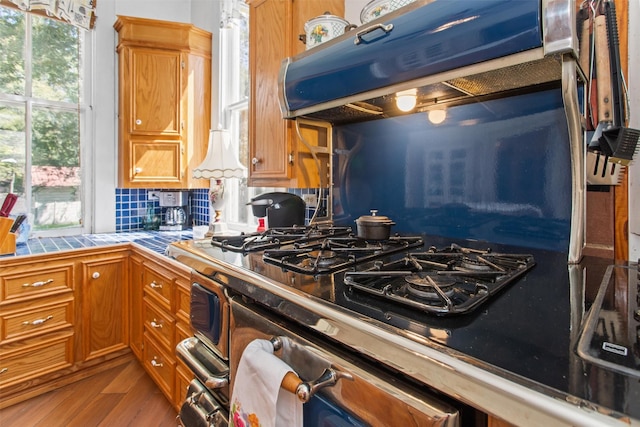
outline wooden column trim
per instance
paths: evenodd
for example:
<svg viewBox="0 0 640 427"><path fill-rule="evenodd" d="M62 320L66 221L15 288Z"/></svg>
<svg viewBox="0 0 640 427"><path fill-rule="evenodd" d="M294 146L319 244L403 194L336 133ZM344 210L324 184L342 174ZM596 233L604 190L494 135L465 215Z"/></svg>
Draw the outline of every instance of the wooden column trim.
<svg viewBox="0 0 640 427"><path fill-rule="evenodd" d="M614 254L616 260L629 260L629 240L628 211L629 207L628 194L629 187L628 172L628 168L625 168L625 172L621 184L614 187ZM628 39L629 17L629 7L628 0L614 0L615 7L618 26L621 68L628 84L630 77L628 74Z"/></svg>

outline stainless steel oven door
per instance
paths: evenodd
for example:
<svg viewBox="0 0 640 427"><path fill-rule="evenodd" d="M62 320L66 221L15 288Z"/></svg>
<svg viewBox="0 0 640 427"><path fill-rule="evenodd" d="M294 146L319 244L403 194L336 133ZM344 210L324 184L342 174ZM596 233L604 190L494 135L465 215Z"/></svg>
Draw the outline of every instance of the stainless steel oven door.
<svg viewBox="0 0 640 427"><path fill-rule="evenodd" d="M304 405L304 427L333 425L346 426L434 426L451 427L460 425L459 410L443 402L427 392L399 379L390 373L359 357L357 353L338 348L327 342L302 332L294 332L295 327L253 303L234 298L230 299L231 315L230 374L233 383L242 353L247 345L255 339L288 340L287 345L274 353L296 371L302 381L312 383L319 379L327 369L337 372L340 379L332 385L320 388Z"/></svg>
<svg viewBox="0 0 640 427"><path fill-rule="evenodd" d="M190 322L197 338L213 350L224 360L228 360L229 324L229 306L227 297L224 291L224 285L216 280L221 273L215 273L211 278L192 270L191 279ZM224 277L219 277L222 282Z"/></svg>
<svg viewBox="0 0 640 427"><path fill-rule="evenodd" d="M177 418L180 426L187 427L228 427L229 423L228 418L228 413L198 380L194 379L189 385L187 393L187 399L182 405Z"/></svg>

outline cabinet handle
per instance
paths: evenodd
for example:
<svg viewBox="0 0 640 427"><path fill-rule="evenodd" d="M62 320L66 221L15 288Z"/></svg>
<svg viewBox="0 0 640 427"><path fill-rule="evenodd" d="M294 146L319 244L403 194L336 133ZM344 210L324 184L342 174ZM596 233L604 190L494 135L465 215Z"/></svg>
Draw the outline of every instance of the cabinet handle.
<svg viewBox="0 0 640 427"><path fill-rule="evenodd" d="M8 368L4 368L0 369L0 374L6 373L8 370Z"/></svg>
<svg viewBox="0 0 640 427"><path fill-rule="evenodd" d="M153 289L162 289L162 284L158 284L154 281L153 280L150 284L150 287Z"/></svg>
<svg viewBox="0 0 640 427"><path fill-rule="evenodd" d="M137 174L141 173L143 169L139 167L137 167L134 169L134 173Z"/></svg>
<svg viewBox="0 0 640 427"><path fill-rule="evenodd" d="M157 357L155 356L154 356L150 363L154 367L163 367L163 363L157 361Z"/></svg>
<svg viewBox="0 0 640 427"><path fill-rule="evenodd" d="M155 319L149 323L154 328L160 328L160 330L163 326L161 322L157 322L157 320Z"/></svg>
<svg viewBox="0 0 640 427"><path fill-rule="evenodd" d="M26 326L28 325L35 326L41 325L47 321L53 319L53 315L50 315L45 318L35 320L30 322L31 321L25 321L21 324Z"/></svg>
<svg viewBox="0 0 640 427"><path fill-rule="evenodd" d="M294 161L294 156L293 152L291 152L288 157L289 164L292 165L293 165Z"/></svg>
<svg viewBox="0 0 640 427"><path fill-rule="evenodd" d="M95 272L92 274L92 278L94 279L98 279L100 277L100 273L99 272Z"/></svg>
<svg viewBox="0 0 640 427"><path fill-rule="evenodd" d="M261 161L261 160L255 157L251 160L252 165L256 165L260 163Z"/></svg>
<svg viewBox="0 0 640 427"><path fill-rule="evenodd" d="M53 279L49 279L45 281L40 281L32 283L31 284L27 283L23 284L22 287L39 287L44 286L53 282L54 281Z"/></svg>
<svg viewBox="0 0 640 427"><path fill-rule="evenodd" d="M137 125L141 125L142 124L142 120L138 119L135 121L136 126Z"/></svg>

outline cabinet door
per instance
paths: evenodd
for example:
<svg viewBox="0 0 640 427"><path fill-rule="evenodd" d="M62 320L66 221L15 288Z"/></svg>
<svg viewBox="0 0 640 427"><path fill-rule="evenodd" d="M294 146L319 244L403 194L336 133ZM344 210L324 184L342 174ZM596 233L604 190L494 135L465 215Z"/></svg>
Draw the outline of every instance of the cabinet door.
<svg viewBox="0 0 640 427"><path fill-rule="evenodd" d="M126 255L90 260L81 262L83 282L81 291L82 297L82 338L83 360L90 360L121 349L127 348L129 343L128 326L128 304Z"/></svg>
<svg viewBox="0 0 640 427"><path fill-rule="evenodd" d="M130 130L132 135L181 135L181 71L182 64L181 53L177 51L155 49L133 48L130 50L131 98Z"/></svg>
<svg viewBox="0 0 640 427"><path fill-rule="evenodd" d="M147 184L151 186L166 183L171 183L180 184L183 177L181 160L183 151L181 140L130 140L129 144L131 152L130 156L131 160L130 183L138 183Z"/></svg>
<svg viewBox="0 0 640 427"><path fill-rule="evenodd" d="M304 23L328 11L339 16L344 14L344 0L308 1L284 0L258 0L250 2L250 15L249 48L251 84L249 118L249 146L251 162L249 184L253 186L278 186L299 188L317 187L326 174L326 170L318 171L315 159L308 155L310 151L298 138L294 120L283 120L278 97L278 78L283 59L305 51L305 47L299 39L299 35L304 33ZM302 135L310 146L318 146L317 135Z"/></svg>
<svg viewBox="0 0 640 427"><path fill-rule="evenodd" d="M251 162L250 179L279 180L286 182L290 177L290 166L293 156L290 143L290 124L281 118L278 96L278 76L282 60L288 56L291 51L292 39L291 16L292 0L265 0L251 3L249 18L250 22L249 41L250 70L251 82L249 120L250 156Z"/></svg>

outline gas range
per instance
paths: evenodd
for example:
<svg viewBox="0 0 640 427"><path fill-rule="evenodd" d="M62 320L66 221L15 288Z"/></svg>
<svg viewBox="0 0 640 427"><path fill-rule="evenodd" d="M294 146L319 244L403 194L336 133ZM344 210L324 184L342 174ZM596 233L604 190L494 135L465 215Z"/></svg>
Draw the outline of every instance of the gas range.
<svg viewBox="0 0 640 427"><path fill-rule="evenodd" d="M593 402L640 418L640 408L631 403L639 391L624 391L632 398L610 406L610 393L593 394L592 381L611 380L618 394L638 380L634 375L613 373L609 368L587 360L575 352L585 313L590 307L610 260L587 258L579 265L567 265L566 254L552 251L423 235L418 240L429 243L404 248L391 254L378 255L330 273L300 272L265 259L266 254L297 247L292 242L262 250L234 251L208 240L176 242L169 247L167 255L224 284L233 295L241 295L259 303L268 309L384 364L390 364L418 381L429 383L429 376L424 364L429 358L454 357L478 367L484 372L496 372L502 377L534 389L543 387L544 392L563 401L565 393L578 401ZM386 296L406 285L380 284L378 272L386 279L409 279L418 282L461 280L454 288L472 290L477 299L461 300L466 313L456 308L457 298L446 288L429 292L431 301L427 308L397 301ZM511 274L485 273L483 264L500 266ZM449 298L454 311L448 314L439 312ZM470 265L478 269L472 277L466 275ZM465 266L459 265L465 258L477 261ZM339 241L353 237L348 234L333 237ZM399 358L413 361L398 365L393 361ZM464 382L464 375L455 379Z"/></svg>
<svg viewBox="0 0 640 427"><path fill-rule="evenodd" d="M440 316L457 315L471 312L507 285L516 280L536 264L531 254L495 252L491 249L479 249L463 247L454 242L441 247L432 246L425 250L423 236L410 236L392 235L388 239L374 240L357 237L350 227L322 226L274 228L261 232L229 236L213 236L211 245L225 251L251 255L252 269L263 272L267 270L261 263L277 266L283 271L301 275L293 281L300 283L312 281L321 282L320 276L335 274L330 278L335 289L354 298L353 294L361 292L378 297L365 304L376 306L395 304L423 313Z"/></svg>

